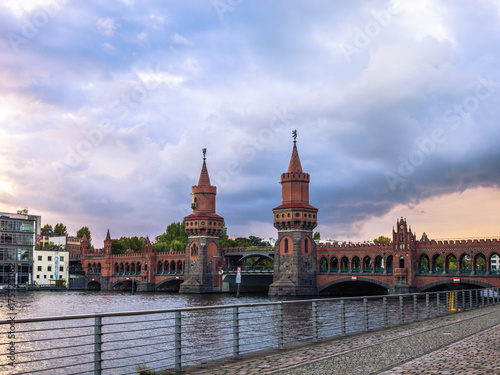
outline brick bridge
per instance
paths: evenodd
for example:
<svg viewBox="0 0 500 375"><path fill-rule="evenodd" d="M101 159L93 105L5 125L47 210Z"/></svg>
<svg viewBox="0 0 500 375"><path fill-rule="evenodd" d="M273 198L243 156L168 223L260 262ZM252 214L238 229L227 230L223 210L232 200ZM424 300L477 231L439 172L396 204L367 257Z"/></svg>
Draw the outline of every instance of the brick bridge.
<svg viewBox="0 0 500 375"><path fill-rule="evenodd" d="M272 296L332 294L378 294L476 287L500 287L500 239L432 241L424 234L419 241L403 217L397 220L390 243L349 244L316 244L312 239L317 220L318 209L309 204L309 190L310 176L302 170L294 132L294 143L288 170L281 175L282 203L273 209L274 225L279 234L274 249L221 249L219 241L223 226L223 218L216 213L216 187L211 185L206 162L206 149L203 150L203 163L198 185L192 186L192 213L184 218L188 240L185 252L156 252L147 239L140 254L111 254L111 238L108 230L103 249L89 249L86 237L82 242L82 266L86 274L85 283L87 289L104 289L108 290L133 289L144 291L180 289L180 293L208 293L235 289L236 267L242 267L242 287L252 291L268 291Z"/></svg>

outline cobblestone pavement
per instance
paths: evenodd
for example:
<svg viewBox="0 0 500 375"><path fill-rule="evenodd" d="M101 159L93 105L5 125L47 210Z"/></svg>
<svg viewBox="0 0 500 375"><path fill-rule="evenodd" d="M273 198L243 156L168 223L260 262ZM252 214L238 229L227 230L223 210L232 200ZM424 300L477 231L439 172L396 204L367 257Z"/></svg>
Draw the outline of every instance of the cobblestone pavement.
<svg viewBox="0 0 500 375"><path fill-rule="evenodd" d="M189 374L237 375L278 374L282 375L301 374L307 375L316 374L334 375L393 374L500 374L500 306L491 306L475 310L455 314L380 331L354 336L283 351L265 356L229 361L217 367L199 368L185 372Z"/></svg>
<svg viewBox="0 0 500 375"><path fill-rule="evenodd" d="M385 375L394 374L469 374L473 375L482 374L500 374L500 324L494 327L481 332L455 343L394 368L381 374Z"/></svg>

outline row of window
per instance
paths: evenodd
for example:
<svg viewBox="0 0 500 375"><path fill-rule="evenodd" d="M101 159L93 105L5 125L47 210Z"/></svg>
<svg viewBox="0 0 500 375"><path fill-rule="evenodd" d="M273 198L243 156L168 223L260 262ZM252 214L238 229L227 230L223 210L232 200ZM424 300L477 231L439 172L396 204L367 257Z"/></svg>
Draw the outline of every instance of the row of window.
<svg viewBox="0 0 500 375"><path fill-rule="evenodd" d="M43 275L45 279L54 279L53 275ZM36 275L36 279L41 279L40 275ZM62 275L59 275L59 279L62 279Z"/></svg>
<svg viewBox="0 0 500 375"><path fill-rule="evenodd" d="M59 260L60 262L64 262L64 256L59 256ZM42 261L43 260L42 255L38 255L38 258L37 256L38 261ZM52 261L52 256L48 256L47 259L47 261Z"/></svg>
<svg viewBox="0 0 500 375"><path fill-rule="evenodd" d="M1 219L0 222L0 230L5 231L29 232L34 232L34 223L32 222L22 222L18 221Z"/></svg>
<svg viewBox="0 0 500 375"><path fill-rule="evenodd" d="M62 272L64 271L64 266L59 266L59 271ZM42 271L42 266L37 266L37 271ZM47 271L52 271L52 266L47 266Z"/></svg>
<svg viewBox="0 0 500 375"><path fill-rule="evenodd" d="M305 218L316 218L316 215L314 214L310 214L304 213L303 216ZM300 217L300 213L295 213L295 217L299 218ZM281 214L281 218L285 218L285 213ZM291 213L287 213L287 217L289 218L291 217ZM280 214L276 214L276 218L280 218Z"/></svg>
<svg viewBox="0 0 500 375"><path fill-rule="evenodd" d="M33 259L33 251L29 249L15 249L3 247L0 247L0 261L32 261Z"/></svg>
<svg viewBox="0 0 500 375"><path fill-rule="evenodd" d="M0 235L0 244L12 244L29 245L33 245L33 235L31 234L19 234L3 233L1 234Z"/></svg>

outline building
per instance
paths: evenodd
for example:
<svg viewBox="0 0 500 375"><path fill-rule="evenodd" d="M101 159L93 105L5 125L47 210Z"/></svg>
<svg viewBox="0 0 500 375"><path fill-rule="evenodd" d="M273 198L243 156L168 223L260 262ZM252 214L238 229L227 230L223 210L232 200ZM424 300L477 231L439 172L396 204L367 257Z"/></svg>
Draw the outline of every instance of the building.
<svg viewBox="0 0 500 375"><path fill-rule="evenodd" d="M69 253L69 271L71 275L76 275L80 273L82 269L81 260L81 246L82 238L70 236L67 236L66 241L66 249Z"/></svg>
<svg viewBox="0 0 500 375"><path fill-rule="evenodd" d="M16 284L32 283L33 267L33 257L35 247L39 241L40 237L41 216L29 215L27 208L19 211L15 214L11 213L0 213L0 284L8 284L13 282ZM9 279L9 274L15 275Z"/></svg>
<svg viewBox="0 0 500 375"><path fill-rule="evenodd" d="M60 248L43 248L34 250L34 283L39 285L44 284L55 284L57 280L65 282L69 281L69 263L70 261L69 252Z"/></svg>

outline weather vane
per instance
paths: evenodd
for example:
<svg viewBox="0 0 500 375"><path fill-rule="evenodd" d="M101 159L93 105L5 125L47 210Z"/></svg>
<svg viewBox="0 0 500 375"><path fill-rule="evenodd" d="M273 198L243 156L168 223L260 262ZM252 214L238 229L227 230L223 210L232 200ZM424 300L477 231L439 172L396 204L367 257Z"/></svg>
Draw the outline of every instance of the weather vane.
<svg viewBox="0 0 500 375"><path fill-rule="evenodd" d="M297 135L297 130L293 130L292 133L294 139L294 143L296 143Z"/></svg>
<svg viewBox="0 0 500 375"><path fill-rule="evenodd" d="M206 153L207 149L205 148L202 149L203 155L203 159L205 162L206 158Z"/></svg>

